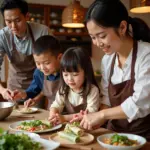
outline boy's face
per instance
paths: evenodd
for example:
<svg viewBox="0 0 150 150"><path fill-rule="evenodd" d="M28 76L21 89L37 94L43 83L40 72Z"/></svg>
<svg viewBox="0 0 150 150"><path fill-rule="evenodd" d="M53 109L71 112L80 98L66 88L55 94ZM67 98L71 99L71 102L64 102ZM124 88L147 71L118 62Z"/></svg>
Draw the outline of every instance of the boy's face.
<svg viewBox="0 0 150 150"><path fill-rule="evenodd" d="M60 65L60 61L62 54L59 54L57 57L52 55L48 52L45 52L45 53L38 55L35 54L33 55L37 68L47 76L47 75L54 74L57 72L58 72Z"/></svg>

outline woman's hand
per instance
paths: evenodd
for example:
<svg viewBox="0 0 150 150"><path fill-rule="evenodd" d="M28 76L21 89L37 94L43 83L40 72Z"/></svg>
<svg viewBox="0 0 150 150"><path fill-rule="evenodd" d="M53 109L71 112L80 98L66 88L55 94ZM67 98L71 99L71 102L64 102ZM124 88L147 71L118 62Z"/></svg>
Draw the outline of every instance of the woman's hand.
<svg viewBox="0 0 150 150"><path fill-rule="evenodd" d="M80 122L80 126L85 129L90 130L94 129L95 127L103 125L106 121L104 117L104 115L102 111L100 111L98 112L86 114L84 115L82 121Z"/></svg>
<svg viewBox="0 0 150 150"><path fill-rule="evenodd" d="M28 100L24 102L24 106L26 107L30 107L35 105L36 103L36 101L35 100L30 98L29 100L28 98Z"/></svg>
<svg viewBox="0 0 150 150"><path fill-rule="evenodd" d="M79 121L80 122L83 118L84 115L88 113L88 110L82 111L84 110L80 110L80 113L76 114L74 114L72 120L71 118L70 123L74 122L78 122Z"/></svg>

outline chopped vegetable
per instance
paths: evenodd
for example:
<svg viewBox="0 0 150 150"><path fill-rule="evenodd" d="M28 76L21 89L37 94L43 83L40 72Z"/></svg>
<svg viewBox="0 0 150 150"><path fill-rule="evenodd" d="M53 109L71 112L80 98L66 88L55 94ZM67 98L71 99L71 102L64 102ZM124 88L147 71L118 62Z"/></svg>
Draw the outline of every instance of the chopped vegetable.
<svg viewBox="0 0 150 150"><path fill-rule="evenodd" d="M108 138L104 139L104 143L116 146L118 145L119 146L131 146L138 145L138 144L137 140L132 140L130 139L126 136L115 134L110 138Z"/></svg>

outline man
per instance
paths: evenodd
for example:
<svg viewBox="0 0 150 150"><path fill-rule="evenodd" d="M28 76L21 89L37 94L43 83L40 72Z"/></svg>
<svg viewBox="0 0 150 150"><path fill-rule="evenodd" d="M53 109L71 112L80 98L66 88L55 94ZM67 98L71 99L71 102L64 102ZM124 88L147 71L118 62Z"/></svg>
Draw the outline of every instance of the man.
<svg viewBox="0 0 150 150"><path fill-rule="evenodd" d="M30 84L32 80L33 74L35 68L35 64L33 59L32 52L34 45L35 40L39 38L40 36L49 34L49 28L44 25L28 22L26 21L29 19L28 6L27 2L23 0L3 0L2 4L0 9L5 21L6 27L0 30L0 67L2 64L4 55L7 55L9 62L9 71L8 69L9 74L8 75L7 88L4 88L0 83L0 92L5 100L12 100L15 95L15 90L25 90Z"/></svg>

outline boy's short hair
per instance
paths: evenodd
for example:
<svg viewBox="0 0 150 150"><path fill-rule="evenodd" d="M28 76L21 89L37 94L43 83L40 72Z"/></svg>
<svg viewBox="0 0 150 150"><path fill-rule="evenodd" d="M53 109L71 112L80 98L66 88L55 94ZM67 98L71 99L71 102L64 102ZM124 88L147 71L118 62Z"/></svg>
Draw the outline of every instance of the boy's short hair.
<svg viewBox="0 0 150 150"><path fill-rule="evenodd" d="M7 10L13 9L17 8L20 9L21 13L24 15L26 15L28 12L28 5L26 1L24 0L3 0L2 4L1 5L0 10L3 16L4 16L4 11Z"/></svg>
<svg viewBox="0 0 150 150"><path fill-rule="evenodd" d="M34 50L33 49L33 54L38 55L39 55L46 52L50 52L51 54L52 55L57 56L61 53L62 53L61 45L60 44L59 40L54 37L54 36L49 35L45 35L43 36L42 36L35 41Z"/></svg>

